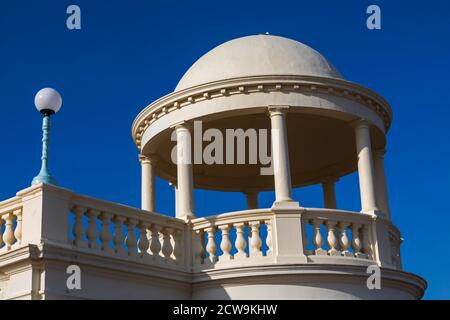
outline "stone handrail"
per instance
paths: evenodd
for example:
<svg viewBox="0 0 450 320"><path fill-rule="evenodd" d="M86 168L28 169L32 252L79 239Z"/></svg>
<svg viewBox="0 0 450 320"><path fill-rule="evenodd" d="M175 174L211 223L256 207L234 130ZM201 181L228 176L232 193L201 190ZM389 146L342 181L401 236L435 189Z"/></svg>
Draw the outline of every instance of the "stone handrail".
<svg viewBox="0 0 450 320"><path fill-rule="evenodd" d="M186 272L201 272L211 270L270 264L282 264L333 263L366 265L375 263L388 268L401 269L400 249L401 237L398 229L388 221L376 215L331 209L319 209L295 207L245 210L189 220L179 219L77 194L69 190L47 185L37 185L21 191L14 197L0 203L0 255L25 245L51 246L88 255L103 256Z"/></svg>
<svg viewBox="0 0 450 320"><path fill-rule="evenodd" d="M100 255L111 258L116 258L134 262L185 270L190 264L190 252L186 242L190 242L190 238L186 239L188 226L185 221L175 218L115 203L77 194L69 190L48 185L36 185L28 188L17 193L16 197L0 202L0 227L5 222L4 232L0 233L1 254L22 245L55 246L62 250L77 251L84 254Z"/></svg>
<svg viewBox="0 0 450 320"><path fill-rule="evenodd" d="M343 257L376 262L379 265L389 268L402 270L400 248L402 241L400 231L392 223L376 213L372 214L359 213L348 211L332 209L319 209L307 208L302 216L302 222L304 230L309 226L312 230L312 235L308 238L308 233L304 231L305 254L316 262L323 262L322 257ZM313 250L307 250L307 244L313 244ZM353 259L348 262L352 263Z"/></svg>
<svg viewBox="0 0 450 320"><path fill-rule="evenodd" d="M110 202L74 194L71 200L70 209L74 216L74 221L71 231L73 237L69 240L75 247L100 253L121 257L128 257L146 262L160 262L183 266L186 261L183 247L186 223L182 220Z"/></svg>
<svg viewBox="0 0 450 320"><path fill-rule="evenodd" d="M313 231L312 237L307 239L306 243L311 243L315 246L313 250L305 250L306 254L322 256L336 256L353 257L365 259L373 259L373 237L371 231L372 216L366 214L350 212L351 211L321 209L306 209L305 213L301 216L305 226L310 225ZM323 249L326 242L327 248Z"/></svg>
<svg viewBox="0 0 450 320"><path fill-rule="evenodd" d="M228 213L191 220L194 234L193 239L194 266L201 269L219 266L224 263L228 263L232 261L248 262L271 256L273 251L272 242L272 222L273 214L270 209L255 209ZM235 233L235 238L233 242L230 233ZM249 240L247 244L245 233L248 233ZM264 235L260 228L265 225ZM262 250L263 242L266 249ZM218 252L220 247L220 255Z"/></svg>

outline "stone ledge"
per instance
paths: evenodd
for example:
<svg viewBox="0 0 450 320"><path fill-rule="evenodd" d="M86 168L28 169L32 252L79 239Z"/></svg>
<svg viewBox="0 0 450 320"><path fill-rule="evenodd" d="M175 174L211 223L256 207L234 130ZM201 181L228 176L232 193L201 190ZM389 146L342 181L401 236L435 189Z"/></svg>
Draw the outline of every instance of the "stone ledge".
<svg viewBox="0 0 450 320"><path fill-rule="evenodd" d="M87 293L67 292L61 289L65 283L65 266L71 264L79 264L85 274L89 275L87 279L97 279L114 287L120 285L138 283L144 288L155 290L165 290L166 297L172 291L176 294L181 295L198 290L208 290L214 288L232 286L238 286L247 290L256 285L292 286L303 292L310 286L335 287L345 283L361 289L369 275L366 271L367 266L374 263L367 260L367 265L356 265L314 263L300 264L282 264L262 259L258 260L257 264L249 266L238 265L233 267L229 263L227 268L205 270L193 273L189 272L172 270L159 266L144 265L139 263L72 250L64 247L51 244L43 244L38 246L25 246L12 250L6 254L2 255L3 261L2 269L8 266L26 263L27 267L37 266L53 279L53 285L40 290L41 298L46 298L56 299L60 298L75 299L106 298L97 295L105 289L99 288L95 295L91 296ZM397 292L416 299L421 298L427 285L425 280L411 273L381 268L382 284L391 292ZM15 293L28 292L27 287ZM96 286L91 281L87 287ZM121 292L116 293L112 296L119 297ZM155 297L154 293L144 297ZM60 289L54 288L56 283Z"/></svg>

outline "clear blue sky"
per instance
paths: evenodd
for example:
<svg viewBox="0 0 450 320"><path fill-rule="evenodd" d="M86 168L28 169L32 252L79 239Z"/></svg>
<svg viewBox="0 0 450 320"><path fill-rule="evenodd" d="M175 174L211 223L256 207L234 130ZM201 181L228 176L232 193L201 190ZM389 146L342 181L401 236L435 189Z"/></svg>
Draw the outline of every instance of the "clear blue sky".
<svg viewBox="0 0 450 320"><path fill-rule="evenodd" d="M38 171L40 162L41 117L34 108L33 97L40 88L50 86L60 91L64 101L61 112L54 117L51 151L51 170L61 185L77 192L134 206L140 204L140 168L137 158L138 153L131 139L130 129L133 119L142 108L157 98L172 91L180 77L197 58L217 45L236 37L267 32L295 39L311 46L329 58L346 78L366 86L381 94L391 103L395 119L388 135L388 150L386 166L393 219L405 238L402 248L404 269L422 275L429 283L426 298L450 298L448 239L450 231L450 214L447 202L450 190L450 133L448 122L450 115L449 75L450 71L450 3L444 0L416 1L323 1L229 1L136 1L61 1L1 1L0 9L0 104L2 112L0 170L0 199L6 199L28 186ZM245 203L243 195L197 191L196 196L196 211L201 215L244 209ZM342 179L338 186L338 205L344 209L359 210L359 194L356 174ZM157 211L173 214L173 192L165 181L157 181ZM319 186L295 191L295 196L304 206L323 206ZM378 4L382 11L382 31L370 31L365 27L366 9L369 4ZM82 31L69 31L66 27L66 7L71 4L80 5L82 13ZM269 207L274 196L268 193L261 196L261 205Z"/></svg>

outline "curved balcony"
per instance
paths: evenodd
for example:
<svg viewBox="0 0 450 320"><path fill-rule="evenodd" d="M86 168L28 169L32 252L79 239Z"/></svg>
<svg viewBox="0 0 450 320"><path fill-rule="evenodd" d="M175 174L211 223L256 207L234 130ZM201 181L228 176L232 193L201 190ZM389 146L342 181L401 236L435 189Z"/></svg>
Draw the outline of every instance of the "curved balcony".
<svg viewBox="0 0 450 320"><path fill-rule="evenodd" d="M276 263L278 254L276 241L279 237L277 229L273 227L280 220L271 208L240 211L196 219L192 221L194 231L196 235L195 252L195 262L198 270L204 270L231 267L239 265L262 264ZM299 208L298 212L289 213L302 228L303 237L298 243L294 243L296 237L291 234L291 247L297 247L299 261L303 261L300 257L307 256L307 263L323 263L354 264L367 265L375 262L375 251L371 226L373 219L370 215L347 211L331 209ZM392 247L396 247L394 256L398 257L400 239L398 230L392 225L390 225L392 237ZM395 268L400 269L400 265L394 264Z"/></svg>
<svg viewBox="0 0 450 320"><path fill-rule="evenodd" d="M5 225L1 230L0 270L11 270L14 265L27 263L46 269L46 280L38 285L39 289L31 287L27 294L4 290L2 299L29 298L136 298L199 299L211 297L222 298L270 298L270 289L262 297L254 285L280 286L287 280L297 284L293 298L307 298L304 281L321 274L325 277L320 283L321 297L327 297L322 287L341 279L343 274L361 280L368 265L380 265L393 298L419 298L423 293L425 283L419 278L401 271L399 250L400 232L386 220L366 214L340 210L306 208L288 209L271 208L247 210L188 220L178 219L80 195L65 189L42 185L20 191L16 197L0 203L0 222ZM65 268L74 263L86 272L85 293L68 293L65 287ZM12 281L19 275L6 272L2 276L4 283ZM120 291L102 290L102 285L106 287L120 286ZM366 292L358 298L375 298ZM241 288L237 294L233 289L237 282ZM120 277L127 279L125 285L118 282ZM278 298L290 298L284 293ZM148 284L149 278L158 280ZM401 290L391 289L400 286Z"/></svg>

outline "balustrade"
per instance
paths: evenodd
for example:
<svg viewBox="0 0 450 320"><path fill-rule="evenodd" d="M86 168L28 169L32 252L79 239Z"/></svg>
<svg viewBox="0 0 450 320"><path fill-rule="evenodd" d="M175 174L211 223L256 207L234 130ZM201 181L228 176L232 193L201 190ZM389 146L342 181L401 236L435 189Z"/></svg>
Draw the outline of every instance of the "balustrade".
<svg viewBox="0 0 450 320"><path fill-rule="evenodd" d="M179 265L184 260L183 237L184 221L139 210L121 206L105 205L101 203L96 206L92 205L92 201L82 201L85 199L77 199L70 209L73 214L73 220L71 232L73 236L71 240L72 246L82 249L125 257L157 260L163 262L167 262ZM121 214L119 209L124 209Z"/></svg>
<svg viewBox="0 0 450 320"><path fill-rule="evenodd" d="M280 236L286 241L286 235L275 233L282 232L275 213L270 209L255 209L194 219L187 223L183 220L78 195L72 194L68 201L68 211L67 220L70 224L70 233L66 239L74 249L126 259L167 264L185 268L209 269L221 265L275 263L279 257ZM370 215L341 210L319 209L307 209L298 212L298 222L302 224L303 255L310 256L356 258L360 259L375 260L372 230L373 219ZM23 227L29 217L23 210L21 202L14 198L0 204L0 252L5 252L23 244ZM389 262L393 267L401 268L400 250L400 233L390 224L388 238L391 253ZM326 263L327 259L321 259L320 263Z"/></svg>
<svg viewBox="0 0 450 320"><path fill-rule="evenodd" d="M257 209L253 210L233 213L216 216L212 219L201 218L193 220L194 236L194 261L196 265L201 265L207 263L207 265L213 265L217 263L228 262L239 260L270 257L273 253L272 240L271 213L267 210ZM261 226L266 226L263 231ZM208 258L204 260L204 254Z"/></svg>
<svg viewBox="0 0 450 320"><path fill-rule="evenodd" d="M315 209L307 210L304 220L306 224L311 226L312 232L312 243L315 249L311 251L311 255L324 256L335 256L354 257L366 259L372 259L372 249L370 229L371 217L367 215L354 213ZM326 239L327 249L324 248L324 239Z"/></svg>

